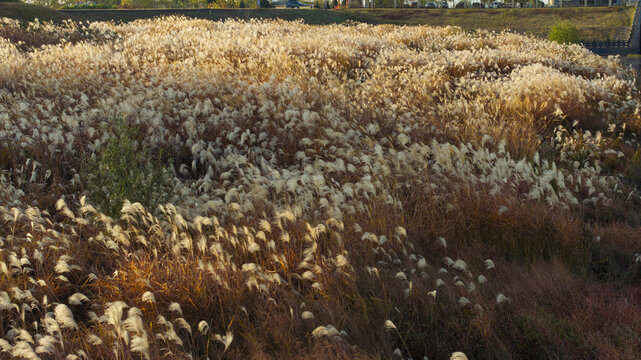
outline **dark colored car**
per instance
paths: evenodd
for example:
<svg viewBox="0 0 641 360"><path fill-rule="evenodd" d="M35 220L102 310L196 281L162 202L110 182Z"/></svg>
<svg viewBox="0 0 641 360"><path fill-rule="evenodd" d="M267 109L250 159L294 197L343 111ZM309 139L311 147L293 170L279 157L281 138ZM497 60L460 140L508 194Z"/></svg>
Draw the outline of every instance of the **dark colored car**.
<svg viewBox="0 0 641 360"><path fill-rule="evenodd" d="M302 3L298 1L289 1L284 5L288 8L298 8L302 7L309 6L309 5Z"/></svg>
<svg viewBox="0 0 641 360"><path fill-rule="evenodd" d="M465 3L461 1L462 2L458 2L455 6L455 8L465 8Z"/></svg>
<svg viewBox="0 0 641 360"><path fill-rule="evenodd" d="M427 2L425 7L428 8L434 9L438 7L437 6L435 2Z"/></svg>

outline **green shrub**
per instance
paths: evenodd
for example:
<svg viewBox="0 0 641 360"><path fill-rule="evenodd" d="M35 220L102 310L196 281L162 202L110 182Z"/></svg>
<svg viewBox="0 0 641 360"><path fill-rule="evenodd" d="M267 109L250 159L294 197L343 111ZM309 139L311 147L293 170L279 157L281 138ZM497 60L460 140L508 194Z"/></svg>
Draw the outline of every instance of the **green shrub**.
<svg viewBox="0 0 641 360"><path fill-rule="evenodd" d="M161 164L160 156L155 157L146 149L141 148L136 140L139 135L137 129L130 126L124 118L118 118L106 130L110 132L108 139L97 152L95 160L90 161L84 176L87 194L91 202L101 211L111 216L117 216L125 199L134 202L139 202L150 211L155 211L158 205L170 202L173 197L173 190L172 177L168 167Z"/></svg>
<svg viewBox="0 0 641 360"><path fill-rule="evenodd" d="M552 27L548 35L548 40L556 42L562 44L575 44L580 42L579 32L575 25L568 21L561 21Z"/></svg>

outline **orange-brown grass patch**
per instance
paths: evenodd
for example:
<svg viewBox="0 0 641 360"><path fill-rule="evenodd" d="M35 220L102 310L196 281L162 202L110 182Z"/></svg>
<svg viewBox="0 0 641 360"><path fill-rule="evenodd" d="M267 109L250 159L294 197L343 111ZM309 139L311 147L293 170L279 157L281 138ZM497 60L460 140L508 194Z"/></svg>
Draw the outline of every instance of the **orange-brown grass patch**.
<svg viewBox="0 0 641 360"><path fill-rule="evenodd" d="M428 197L420 197L418 190L407 192L405 224L408 230L417 237L426 240L422 245L426 250L434 245L427 239L436 239L439 235L451 240L453 248L462 251L480 246L484 247L489 254L496 254L512 261L532 261L536 259L549 259L554 255L569 260L581 252L582 220L574 217L569 210L551 209L540 201L530 200L512 201L508 195L502 203L501 196L492 196L471 188L465 188L447 200L452 207L448 209L446 205ZM527 185L520 182L515 190L517 197ZM472 250L468 255L474 255Z"/></svg>
<svg viewBox="0 0 641 360"><path fill-rule="evenodd" d="M577 359L636 359L638 355L635 350L641 343L639 323L635 320L641 313L641 308L638 303L631 301L630 293L634 288L619 289L607 284L591 284L571 272L558 261L534 264L529 270L521 270L519 275L510 277L509 291L512 295L514 309L520 322L528 321L530 329L524 333L514 334L512 345L526 345L522 350L532 351L527 342L538 341L541 348L541 357L555 353Z"/></svg>

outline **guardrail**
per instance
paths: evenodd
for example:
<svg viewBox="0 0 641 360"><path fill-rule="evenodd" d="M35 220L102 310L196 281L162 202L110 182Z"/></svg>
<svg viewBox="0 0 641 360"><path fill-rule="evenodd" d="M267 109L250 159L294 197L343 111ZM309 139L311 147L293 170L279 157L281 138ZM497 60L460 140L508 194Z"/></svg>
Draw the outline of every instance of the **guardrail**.
<svg viewBox="0 0 641 360"><path fill-rule="evenodd" d="M591 40L585 41L585 40L580 43L584 46L588 48L624 48L630 46L630 40L605 40L601 41L597 40Z"/></svg>
<svg viewBox="0 0 641 360"><path fill-rule="evenodd" d="M595 52L603 55L610 54L617 54L638 53L641 45L641 28L639 27L639 23L641 15L641 0L637 0L634 13L627 40L607 40L603 41L595 40L582 40L581 44Z"/></svg>

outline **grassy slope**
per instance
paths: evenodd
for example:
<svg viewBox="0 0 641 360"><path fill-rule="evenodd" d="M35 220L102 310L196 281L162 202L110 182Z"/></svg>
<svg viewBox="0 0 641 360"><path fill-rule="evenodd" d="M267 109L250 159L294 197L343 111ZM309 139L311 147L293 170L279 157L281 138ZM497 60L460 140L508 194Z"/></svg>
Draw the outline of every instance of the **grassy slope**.
<svg viewBox="0 0 641 360"><path fill-rule="evenodd" d="M314 11L306 9L264 9L260 10L240 9L212 9L211 11L203 9L196 9L194 10L180 10L176 11L168 10L110 10L106 11L98 10L87 10L83 11L63 12L64 16L79 20L102 21L113 20L130 21L142 18L153 18L159 16L174 14L179 14L197 18L202 18L216 21L230 18L245 19L281 19L290 21L301 20L309 24L326 24L341 23L347 19L348 14L340 12L330 11Z"/></svg>
<svg viewBox="0 0 641 360"><path fill-rule="evenodd" d="M583 38L607 38L607 29L614 32L629 25L634 11L634 7L593 8L501 9L357 9L352 9L345 11L350 19L369 23L388 23L400 25L424 25L443 26L450 25L459 26L467 30L480 29L498 30L511 29L520 32L528 32L537 35L545 35L552 26L562 20L568 20L577 25L582 32ZM615 36L622 37L622 33Z"/></svg>
<svg viewBox="0 0 641 360"><path fill-rule="evenodd" d="M0 17L5 17L18 19L27 21L31 21L37 18L42 21L60 21L66 17L54 10L47 8L29 4L19 3L6 3L0 2Z"/></svg>
<svg viewBox="0 0 641 360"><path fill-rule="evenodd" d="M481 29L496 30L511 29L518 32L529 33L545 37L551 26L564 19L573 22L581 31L582 38L591 39L624 39L628 35L626 28L629 24L634 11L633 7L599 8L531 9L446 9L422 10L414 9L354 9L338 11L326 11L283 9L247 10L235 9L197 10L182 10L175 12L164 10L125 10L56 12L45 8L19 3L0 3L0 12L3 16L25 20L32 20L37 17L41 20L52 20L56 21L66 18L71 18L75 20L104 21L112 20L131 21L141 18L150 18L177 13L193 17L220 20L230 18L250 19L255 18L263 19L276 18L287 20L301 20L310 24L326 24L339 23L348 20L377 24L418 25L444 26L449 25L459 26L467 30Z"/></svg>

